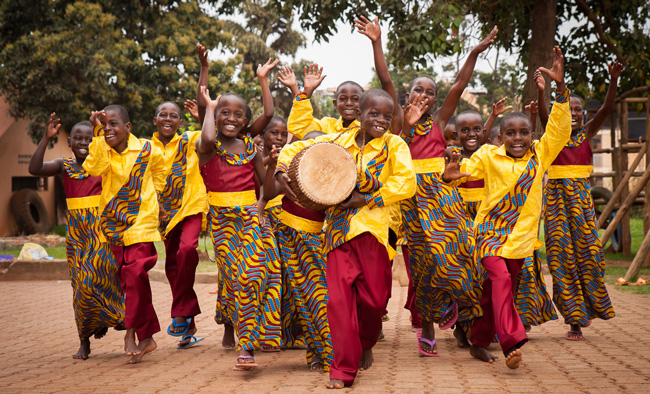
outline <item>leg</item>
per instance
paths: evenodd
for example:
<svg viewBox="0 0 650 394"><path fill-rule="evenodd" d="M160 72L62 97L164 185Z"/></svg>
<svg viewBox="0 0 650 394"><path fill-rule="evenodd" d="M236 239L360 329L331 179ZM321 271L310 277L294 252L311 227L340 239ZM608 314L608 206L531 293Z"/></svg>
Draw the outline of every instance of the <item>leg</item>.
<svg viewBox="0 0 650 394"><path fill-rule="evenodd" d="M483 291L480 301L480 305L483 311L482 317L475 318L472 324L470 340L471 344L470 353L473 357L485 362L492 363L499 358L488 352L487 347L489 347L496 333L494 326L494 321L492 300L492 284L489 275L484 281L482 287Z"/></svg>
<svg viewBox="0 0 650 394"><path fill-rule="evenodd" d="M409 310L411 314L411 324L413 328L421 328L421 320L416 306L415 293L413 286L413 282L410 264L408 248L407 246L402 246L402 251L406 268L407 275L409 280L407 296L407 300L404 308Z"/></svg>
<svg viewBox="0 0 650 394"><path fill-rule="evenodd" d="M88 357L91 351L90 348L90 342L88 338L86 339L80 340L80 346L78 351L74 356L73 354L73 359L79 359L84 360L88 359Z"/></svg>

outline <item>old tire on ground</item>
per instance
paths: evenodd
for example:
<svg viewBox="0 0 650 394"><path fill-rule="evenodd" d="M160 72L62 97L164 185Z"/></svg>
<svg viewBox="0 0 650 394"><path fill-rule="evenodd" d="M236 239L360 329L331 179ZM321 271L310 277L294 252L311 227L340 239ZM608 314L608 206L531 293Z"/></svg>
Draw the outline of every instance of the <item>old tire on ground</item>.
<svg viewBox="0 0 650 394"><path fill-rule="evenodd" d="M604 200L605 205L611 200L613 193L606 188L599 186L594 186L591 190L591 194L593 201L600 200ZM619 224L610 238L611 246L614 252L622 252L622 224ZM614 209L605 222L605 229L616 215L618 210ZM604 206L598 206L594 205L597 221L604 207Z"/></svg>
<svg viewBox="0 0 650 394"><path fill-rule="evenodd" d="M12 194L10 202L12 213L21 232L28 235L38 233L43 233L48 231L50 227L48 214L44 202L36 191L31 189L22 189Z"/></svg>

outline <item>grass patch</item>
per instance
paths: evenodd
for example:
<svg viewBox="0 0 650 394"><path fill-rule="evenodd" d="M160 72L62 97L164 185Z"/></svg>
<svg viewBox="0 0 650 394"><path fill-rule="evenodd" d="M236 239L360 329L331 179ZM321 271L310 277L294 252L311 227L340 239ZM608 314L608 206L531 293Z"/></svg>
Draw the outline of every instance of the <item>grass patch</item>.
<svg viewBox="0 0 650 394"><path fill-rule="evenodd" d="M635 217L631 217L630 220L631 248L631 257L626 257L621 253L606 253L605 255L606 259L615 260L632 261L636 255L638 251L643 240L644 235L643 228L643 218ZM599 230L599 236L602 236L605 230ZM606 249L610 244L609 240L604 249Z"/></svg>
<svg viewBox="0 0 650 394"><path fill-rule="evenodd" d="M66 253L66 249L65 245L59 245L52 247L45 247L46 251L47 251L48 255L52 256L56 259L67 259ZM0 251L0 254L11 254L16 258L19 256L22 249L22 245L21 247L17 247L9 248Z"/></svg>
<svg viewBox="0 0 650 394"><path fill-rule="evenodd" d="M605 283L612 285L621 277L624 277L629 267L605 267ZM625 292L636 294L641 294L650 295L650 285L643 286L615 286L615 289ZM642 268L639 273L639 276L646 276L650 275L650 268Z"/></svg>

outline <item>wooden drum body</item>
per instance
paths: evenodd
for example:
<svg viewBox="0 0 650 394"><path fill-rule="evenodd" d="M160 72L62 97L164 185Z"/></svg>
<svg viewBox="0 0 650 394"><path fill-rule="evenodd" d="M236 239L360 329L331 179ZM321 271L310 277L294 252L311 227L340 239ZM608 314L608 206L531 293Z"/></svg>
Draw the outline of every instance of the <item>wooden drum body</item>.
<svg viewBox="0 0 650 394"><path fill-rule="evenodd" d="M341 146L331 142L321 142L306 147L296 154L289 164L288 175L291 179L290 186L297 197L300 205L307 209L314 210L323 210L343 202L353 191L357 182L357 173L355 161L351 153Z"/></svg>

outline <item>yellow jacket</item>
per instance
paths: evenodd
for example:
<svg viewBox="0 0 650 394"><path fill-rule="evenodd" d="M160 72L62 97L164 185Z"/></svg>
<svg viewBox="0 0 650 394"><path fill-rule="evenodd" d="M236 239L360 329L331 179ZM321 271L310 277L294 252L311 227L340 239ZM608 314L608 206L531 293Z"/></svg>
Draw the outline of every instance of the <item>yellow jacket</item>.
<svg viewBox="0 0 650 394"><path fill-rule="evenodd" d="M492 255L508 258L524 258L532 255L537 237L538 224L542 205L542 181L545 172L570 138L571 132L571 117L568 100L568 89L565 95L559 95L560 101L556 101L550 114L545 133L539 141L534 141L530 150L521 158L515 159L507 155L504 146L483 145L469 160L463 160L460 172L468 172L472 175L453 183L458 184L468 180L485 179L484 197L474 223L474 227L479 246L479 254L481 258ZM504 207L513 207L515 200L524 203L515 211L504 211ZM518 182L527 172L532 177L531 182L523 184ZM494 236L499 231L503 234L501 238ZM481 237L486 241L481 243ZM535 153L535 160L531 161ZM529 190L525 194L522 190Z"/></svg>
<svg viewBox="0 0 650 394"><path fill-rule="evenodd" d="M299 94L294 100L287 124L288 132L300 140L309 132L316 130L329 134L342 132L347 129L343 125L343 119L340 117L337 119L327 117L319 120L313 118L313 109L310 100ZM359 122L355 119L348 128L359 127Z"/></svg>
<svg viewBox="0 0 650 394"><path fill-rule="evenodd" d="M355 190L366 195L366 205L360 208L352 208L344 210L338 207L332 207L327 210L327 226L323 253L326 254L331 250L365 232L370 232L387 248L390 258L394 258L395 252L388 244L388 232L390 216L390 205L413 196L416 190L416 179L409 149L401 137L388 133L372 140L364 146L362 174ZM290 161L303 148L317 142L332 141L339 134L329 134L318 137L314 140L300 141L287 145L281 151L276 172L287 172ZM335 143L343 146L358 160L360 150L354 140L360 129L354 129L342 135Z"/></svg>
<svg viewBox="0 0 650 394"><path fill-rule="evenodd" d="M126 150L120 154L108 145L103 137L103 126L94 127L94 137L89 147L89 154L82 166L91 176L102 176L102 190L99 207L102 217L102 229L109 242L116 245L130 245L143 242L152 242L161 240L158 225L159 210L157 194L161 192L165 185L165 165L163 155L149 140L141 140L130 134ZM110 209L124 215L121 220L114 221L106 214ZM147 165L142 172L138 161L144 157Z"/></svg>
<svg viewBox="0 0 650 394"><path fill-rule="evenodd" d="M153 135L152 142L161 152L164 158L165 165L166 181L165 187L162 193L161 201L171 218L161 224L161 230L165 236L180 222L186 217L200 213L206 215L208 208L206 189L199 170L198 157L196 153L196 142L200 137L201 131L189 131L180 135L176 134L167 145L163 145L158 136L158 131ZM173 200L180 194L180 201Z"/></svg>

